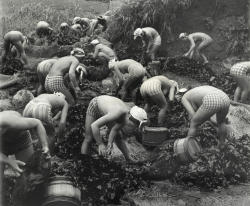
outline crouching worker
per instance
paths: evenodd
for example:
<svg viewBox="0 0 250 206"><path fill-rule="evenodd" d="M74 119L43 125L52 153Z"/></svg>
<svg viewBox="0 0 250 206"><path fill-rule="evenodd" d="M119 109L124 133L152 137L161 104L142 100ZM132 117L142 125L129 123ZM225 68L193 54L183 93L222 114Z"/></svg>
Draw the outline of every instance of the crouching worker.
<svg viewBox="0 0 250 206"><path fill-rule="evenodd" d="M190 48L188 52L183 55L187 57L189 57L191 60L196 52L197 52L197 54L203 58L204 62L204 64L206 64L208 63L208 59L207 58L203 52L203 50L207 48L213 41L213 39L208 35L204 33L200 32L196 32L196 33L189 34L185 33L181 33L179 36L180 39L185 40L189 40L191 44Z"/></svg>
<svg viewBox="0 0 250 206"><path fill-rule="evenodd" d="M111 69L115 75L119 80L119 86L118 91L121 87L122 94L121 99L124 101L129 94L131 94L134 89L141 84L144 77L146 73L146 69L138 62L132 59L125 59L127 60L117 61L113 60L109 61L109 69ZM124 74L126 74L127 72L128 76L124 81L123 73Z"/></svg>
<svg viewBox="0 0 250 206"><path fill-rule="evenodd" d="M95 45L94 55L93 53L93 58L96 59L104 60L104 62L109 62L109 61L114 59L117 60L117 57L115 51L106 45L100 43L98 39L94 39L96 40L91 41L91 43L94 47Z"/></svg>
<svg viewBox="0 0 250 206"><path fill-rule="evenodd" d="M1 142L0 163L8 164L15 171L22 174L23 170L20 166L24 166L26 162L30 159L34 152L31 136L29 130L34 129L38 136L41 144L42 150L46 158L50 158L49 149L48 145L46 132L40 120L31 118L22 117L18 112L14 111L4 111L0 113L0 134ZM15 155L16 160L9 158L8 159L8 155ZM3 166L0 171L3 172Z"/></svg>
<svg viewBox="0 0 250 206"><path fill-rule="evenodd" d="M234 65L232 67L230 71L231 76L232 76L237 83L238 85L235 91L234 96L234 101L238 102L247 103L248 98L250 93L250 78L249 74L250 68L250 61L246 62L241 62Z"/></svg>
<svg viewBox="0 0 250 206"><path fill-rule="evenodd" d="M54 138L55 132L54 134L55 123L60 117L60 120L58 132L58 137L61 138L63 134L66 125L66 121L68 110L68 104L66 100L65 101L65 96L61 93L55 93L53 94L42 94L35 98L30 101L26 106L23 112L23 116L26 117L31 117L37 119L39 119L43 124L50 139L49 138L51 147L55 141ZM53 115L53 111L57 110L56 109L60 111L58 113Z"/></svg>
<svg viewBox="0 0 250 206"><path fill-rule="evenodd" d="M146 112L149 112L150 108L152 104L155 104L160 107L160 110L158 116L158 126L162 126L166 117L166 113L170 110L170 106L168 102L173 102L175 97L175 95L178 91L178 84L176 81L168 79L168 78L162 75L160 76L155 76L151 78L144 81L140 88L140 91L141 95L146 102L145 107ZM168 100L166 99L166 95L168 95Z"/></svg>
<svg viewBox="0 0 250 206"><path fill-rule="evenodd" d="M104 95L93 98L88 107L86 115L85 128L86 131L85 138L82 145L81 152L83 154L87 154L89 146L93 139L95 139L98 146L98 151L100 155L107 155L112 149L114 141L123 154L126 160L134 162L129 152L121 133L122 128L127 127L131 127L135 130L140 127L143 123L147 121L147 115L145 111L141 108L135 106L130 109L123 101L115 97ZM105 125L108 126L110 130L107 148L104 144L100 136L100 128Z"/></svg>
<svg viewBox="0 0 250 206"><path fill-rule="evenodd" d="M228 113L230 104L230 100L228 96L221 90L211 86L200 86L190 90L183 95L182 99L182 103L189 115L191 120L190 127L188 132L188 136L194 136L197 134L198 128L204 122L209 120L214 115L216 115L216 120L218 127L218 135L220 139L220 145L223 144L227 135L227 121L226 117Z"/></svg>
<svg viewBox="0 0 250 206"><path fill-rule="evenodd" d="M60 92L64 94L68 103L70 104L74 104L76 100L73 96L68 87L65 86L64 81L64 76L68 74L69 76L70 82L73 89L76 95L76 99L79 94L81 92L79 87L77 83L76 76L77 71L82 72L86 72L86 70L82 67L85 70L79 69L81 70L76 70L79 65L79 61L83 56L84 58L85 54L83 50L79 48L74 48L71 53L71 56L67 56L60 58L54 63L47 76L45 82L45 88L48 93Z"/></svg>
<svg viewBox="0 0 250 206"><path fill-rule="evenodd" d="M45 60L39 63L37 67L37 74L39 81L39 86L37 90L37 93L38 95L45 91L44 85L46 77L48 74L53 65L57 60L58 59L49 59Z"/></svg>
<svg viewBox="0 0 250 206"><path fill-rule="evenodd" d="M24 48L27 43L27 37L24 36L21 32L17 31L10 31L4 35L4 47L2 59L2 62L5 63L7 59L7 57L10 53L13 46L15 46L15 47L19 53L21 57L21 59L24 64L24 66L28 68L29 67L28 62L28 61Z"/></svg>
<svg viewBox="0 0 250 206"><path fill-rule="evenodd" d="M153 28L149 27L144 27L146 28L137 28L134 32L134 40L139 37L140 38L142 38L143 46L144 49L146 49L146 53L147 57L151 61L155 60L156 55L161 45L161 38L158 32Z"/></svg>

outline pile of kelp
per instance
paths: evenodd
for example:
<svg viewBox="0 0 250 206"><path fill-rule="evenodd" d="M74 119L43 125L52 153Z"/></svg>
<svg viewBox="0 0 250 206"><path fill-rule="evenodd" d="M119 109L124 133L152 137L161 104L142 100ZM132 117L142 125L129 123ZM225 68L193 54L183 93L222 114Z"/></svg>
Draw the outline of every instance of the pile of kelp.
<svg viewBox="0 0 250 206"><path fill-rule="evenodd" d="M208 65L203 65L202 63L192 59L190 59L186 57L179 56L177 57L171 57L166 60L164 66L163 70L172 72L181 76L186 76L194 79L200 82L210 84L208 85L214 86L220 89L221 89L228 94L233 94L236 87L236 83L233 79L229 74L223 74L223 76L217 76Z"/></svg>
<svg viewBox="0 0 250 206"><path fill-rule="evenodd" d="M141 171L133 167L125 167L110 161L102 157L98 156L78 155L78 157L73 159L59 160L52 164L50 176L59 175L63 175L71 177L72 181L77 187L81 189L82 193L82 202L88 203L92 203L94 205L119 204L121 199L125 193L134 190L147 186L148 182L144 181L141 176Z"/></svg>
<svg viewBox="0 0 250 206"><path fill-rule="evenodd" d="M197 156L198 158L195 162L184 164L180 162L178 157L173 153L173 143L178 138L185 138L187 133L176 128L170 128L169 130L170 136L168 141L154 151L157 155L153 163L147 172L147 178L162 179L168 178L177 183L191 187L191 186L195 186L205 190L211 190L242 182L246 182L249 178L250 172L250 164L249 160L250 156L250 136L245 135L238 139L232 138L228 138L224 146L218 146L218 137L214 128L209 123L205 123L196 138L196 139L200 144L202 148L202 152Z"/></svg>
<svg viewBox="0 0 250 206"><path fill-rule="evenodd" d="M9 75L13 75L13 74L18 72L23 71L24 67L23 69L23 64L20 60L12 58L10 58L2 65L0 73L2 74Z"/></svg>

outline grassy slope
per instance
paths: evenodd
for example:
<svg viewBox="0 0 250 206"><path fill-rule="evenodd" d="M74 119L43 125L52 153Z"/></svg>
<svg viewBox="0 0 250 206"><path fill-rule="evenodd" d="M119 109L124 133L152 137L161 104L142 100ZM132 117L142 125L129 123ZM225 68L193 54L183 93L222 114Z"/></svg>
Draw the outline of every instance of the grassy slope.
<svg viewBox="0 0 250 206"><path fill-rule="evenodd" d="M43 20L48 21L53 28L57 27L61 23L65 21L71 23L74 16L90 17L94 17L103 13L109 9L109 4L96 1L74 0L9 0L7 4L4 5L5 15L6 15L5 26L5 30L3 33L5 33L10 30L19 30L26 34L34 30L35 26L38 21ZM0 0L1 2L6 0ZM2 31L0 35L2 35Z"/></svg>

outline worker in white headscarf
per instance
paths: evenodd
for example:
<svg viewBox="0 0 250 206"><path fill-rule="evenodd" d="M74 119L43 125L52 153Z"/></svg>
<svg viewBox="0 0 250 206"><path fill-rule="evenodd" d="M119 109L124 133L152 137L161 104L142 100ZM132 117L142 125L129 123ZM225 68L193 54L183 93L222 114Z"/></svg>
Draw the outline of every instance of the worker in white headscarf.
<svg viewBox="0 0 250 206"><path fill-rule="evenodd" d="M143 48L145 48L147 57L152 61L155 60L156 54L159 49L161 45L161 38L159 34L154 28L150 27L147 27L143 28L137 28L134 32L134 40L139 37L140 38L142 39L143 44Z"/></svg>
<svg viewBox="0 0 250 206"><path fill-rule="evenodd" d="M126 128L126 130L129 128L134 130L139 129L147 122L147 114L144 109L134 106L131 108L121 100L115 97L106 95L103 95L93 98L89 104L86 115L85 126L85 138L82 145L81 152L83 154L87 154L88 152L89 145L94 138L98 146L98 150L99 154L104 156L109 155L112 149L114 140L118 147L122 152L126 160L129 161L135 162L129 153L127 146L126 146L124 138L121 132L121 130ZM106 147L100 135L100 128L105 125L109 126L110 131L108 140L108 144Z"/></svg>

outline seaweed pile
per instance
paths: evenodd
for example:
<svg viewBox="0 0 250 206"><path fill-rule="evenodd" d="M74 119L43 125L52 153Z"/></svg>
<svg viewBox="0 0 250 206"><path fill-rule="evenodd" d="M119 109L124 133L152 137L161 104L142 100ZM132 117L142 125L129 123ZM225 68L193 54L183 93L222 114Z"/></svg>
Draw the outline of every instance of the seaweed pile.
<svg viewBox="0 0 250 206"><path fill-rule="evenodd" d="M205 190L213 190L222 187L226 187L231 184L236 184L241 182L245 182L248 180L250 173L250 165L249 161L250 155L250 140L249 136L245 135L238 139L231 138L227 140L226 144L224 146L218 147L218 138L215 130L209 123L205 123L199 132L196 138L204 150L198 155L198 159L192 163L183 165L178 160L173 151L173 142L178 138L185 138L186 136L184 131L176 128L170 128L169 131L170 135L168 140L163 145L156 149L155 153L157 154L152 164L146 173L147 178L161 179L168 178L179 184L189 186L187 187L195 186Z"/></svg>
<svg viewBox="0 0 250 206"><path fill-rule="evenodd" d="M208 65L204 65L196 60L190 59L186 57L178 56L179 57L174 57L168 58L165 62L163 70L172 72L181 76L186 76L194 79L200 82L206 83L212 86L214 86L224 91L229 95L233 94L236 87L236 83L233 79L232 77L227 74L223 74L223 78L222 79L219 75L216 79L211 79L212 76L216 77L216 75Z"/></svg>
<svg viewBox="0 0 250 206"><path fill-rule="evenodd" d="M23 71L24 67L23 69L23 64L20 60L11 58L9 59L7 59L7 60L3 66L2 67L1 71L0 71L2 74L9 75L14 75L12 74L16 73L20 71Z"/></svg>
<svg viewBox="0 0 250 206"><path fill-rule="evenodd" d="M57 175L66 175L71 177L74 184L81 189L82 193L82 201L86 203L91 203L94 205L119 204L122 196L126 193L132 190L138 189L148 185L148 183L141 178L141 174L140 170L133 167L125 167L98 156L94 157L89 156L85 155L81 155L74 159L72 159L57 161L52 164L51 173L52 176Z"/></svg>
<svg viewBox="0 0 250 206"><path fill-rule="evenodd" d="M181 166L177 172L174 178L176 182L190 186L197 186L201 188L210 190L215 189L222 187L226 187L231 184L236 184L242 182L246 182L250 174L250 165L249 161L250 155L250 140L249 136L245 135L237 140L231 139L221 148L212 148L206 149L200 154L199 159L195 162L185 166Z"/></svg>

